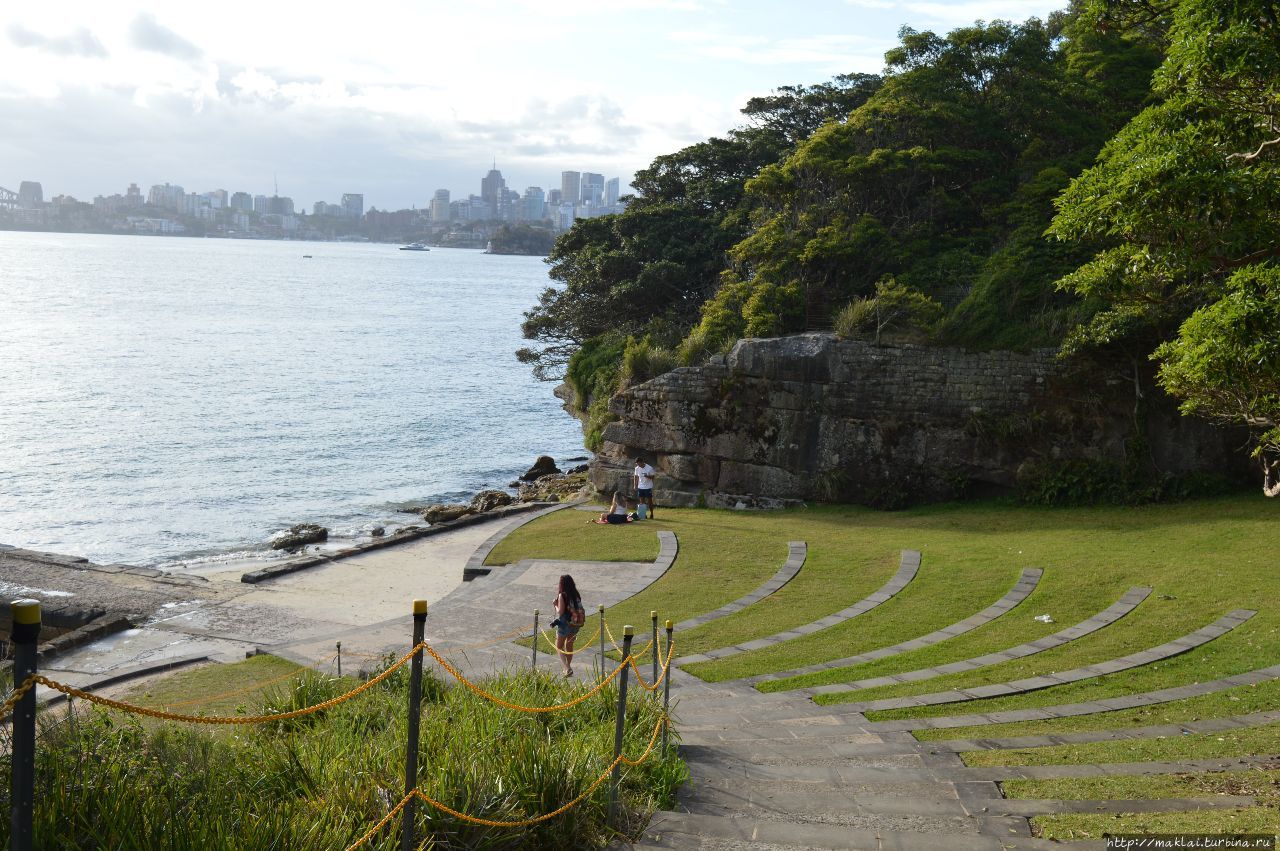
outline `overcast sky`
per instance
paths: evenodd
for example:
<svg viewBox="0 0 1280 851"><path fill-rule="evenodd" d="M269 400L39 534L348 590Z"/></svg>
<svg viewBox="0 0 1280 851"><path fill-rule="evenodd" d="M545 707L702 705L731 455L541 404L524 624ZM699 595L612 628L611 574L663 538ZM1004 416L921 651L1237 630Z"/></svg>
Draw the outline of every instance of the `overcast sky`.
<svg viewBox="0 0 1280 851"><path fill-rule="evenodd" d="M654 157L739 125L744 101L782 85L819 82L841 72L877 72L901 25L942 32L977 19L1024 20L1066 5L1062 0L776 0L375 0L343 4L232 0L210 3L61 0L55 3L6 3L0 6L0 185L16 191L21 180L41 180L46 199L65 192L83 200L167 181L199 193L219 188L271 195L273 175L282 193L309 209L314 200L336 201L342 192L364 192L366 207L389 209L425 205L436 188L449 188L456 198L479 192L479 182L494 160L513 189L558 187L562 169L621 176L624 184Z"/></svg>

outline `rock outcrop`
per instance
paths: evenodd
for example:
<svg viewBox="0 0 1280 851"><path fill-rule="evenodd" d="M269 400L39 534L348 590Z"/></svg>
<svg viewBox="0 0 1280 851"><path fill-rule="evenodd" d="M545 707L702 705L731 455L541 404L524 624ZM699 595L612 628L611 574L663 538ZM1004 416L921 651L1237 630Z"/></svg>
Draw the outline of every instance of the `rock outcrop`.
<svg viewBox="0 0 1280 851"><path fill-rule="evenodd" d="M1247 468L1237 435L1179 415L1174 404L1144 376L1138 376L1144 399L1137 418L1132 365L1070 364L1057 359L1053 350L980 352L916 345L843 341L827 333L789 337L745 340L704 366L680 368L616 395L609 407L618 420L605 427L602 447L591 469L591 483L602 492L628 486L633 459L643 453L658 470L655 496L659 504L768 507L808 498L892 506L1010 490L1036 464L1074 460L1123 460L1141 443L1142 461L1167 474L1209 470L1244 475ZM1145 425L1136 444L1134 423L1139 418Z"/></svg>
<svg viewBox="0 0 1280 851"><path fill-rule="evenodd" d="M535 481L544 476L552 474L558 474L562 472L556 465L554 460L549 456L542 455L538 457L535 461L534 465L525 472L520 478L521 481L531 482Z"/></svg>
<svg viewBox="0 0 1280 851"><path fill-rule="evenodd" d="M271 549L278 550L296 550L308 544L322 542L328 539L328 529L319 525L310 523L295 524L288 529L273 536L270 542Z"/></svg>
<svg viewBox="0 0 1280 851"><path fill-rule="evenodd" d="M509 493L499 490L485 490L476 494L468 505L473 512L485 512L501 506L511 505L513 498Z"/></svg>

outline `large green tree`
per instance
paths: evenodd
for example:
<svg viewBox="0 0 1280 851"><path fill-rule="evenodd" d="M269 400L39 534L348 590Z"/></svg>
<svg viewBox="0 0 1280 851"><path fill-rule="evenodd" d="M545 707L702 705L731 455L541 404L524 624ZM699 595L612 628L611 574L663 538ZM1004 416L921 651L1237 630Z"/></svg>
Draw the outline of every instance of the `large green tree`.
<svg viewBox="0 0 1280 851"><path fill-rule="evenodd" d="M772 335L826 326L834 312L852 299L868 297L885 274L958 310L943 329L950 340L988 347L1056 341L1063 329L1051 321L1076 301L1054 292L1051 282L1083 258L1083 250L1046 244L1041 235L1052 213L1051 200L1141 104L1157 55L1151 44L1074 29L1069 16L1043 22L975 24L944 35L903 29L900 45L887 54L885 83L843 122L825 123L784 160L767 167L747 185L748 197L756 200L751 231L731 251L732 264L715 299L705 309L701 332L708 336Z"/></svg>
<svg viewBox="0 0 1280 851"><path fill-rule="evenodd" d="M1107 144L1093 167L1072 182L1062 196L1050 232L1061 240L1097 247L1092 259L1062 279L1061 287L1107 304L1107 309L1077 331L1076 345L1118 345L1130 340L1166 340L1156 351L1162 385L1184 400L1183 411L1250 427L1265 475L1264 487L1270 496L1280 491L1280 298L1280 49L1279 5L1269 0L1182 0L1172 5L1098 2L1092 9L1096 21L1109 26L1153 29L1168 38L1165 59L1155 77L1154 90L1160 101L1141 112Z"/></svg>

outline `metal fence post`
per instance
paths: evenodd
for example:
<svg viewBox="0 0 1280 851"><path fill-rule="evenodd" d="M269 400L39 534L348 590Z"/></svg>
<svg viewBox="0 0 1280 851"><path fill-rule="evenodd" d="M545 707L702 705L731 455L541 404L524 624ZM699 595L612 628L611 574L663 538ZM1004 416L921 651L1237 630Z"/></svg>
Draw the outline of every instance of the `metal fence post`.
<svg viewBox="0 0 1280 851"><path fill-rule="evenodd" d="M605 630L605 605L598 605L599 619L600 663L600 677L604 677L606 664L605 647L605 641L606 637Z"/></svg>
<svg viewBox="0 0 1280 851"><path fill-rule="evenodd" d="M536 670L538 650L537 640L539 636L539 622L540 610L535 608L533 625L532 656L532 669Z"/></svg>
<svg viewBox="0 0 1280 851"><path fill-rule="evenodd" d="M659 669L659 649L657 640L658 632L658 614L656 610L651 610L650 614L652 627L651 634L651 648L653 656L652 671L652 682L656 687ZM655 689L654 697L657 697Z"/></svg>
<svg viewBox="0 0 1280 851"><path fill-rule="evenodd" d="M621 770L621 763L618 758L621 754L623 742L629 665L627 664L634 635L634 627L626 624L623 629L624 639L622 651L623 656L620 674L619 691L615 728L615 740L614 763L612 770L608 809L607 824L615 829L617 825L618 795Z"/></svg>
<svg viewBox="0 0 1280 851"><path fill-rule="evenodd" d="M409 712L407 720L407 740L405 786L407 796L417 788L417 769L420 728L423 652L420 646L424 640L428 606L427 600L413 600L413 645L416 649L412 658L409 697ZM414 820L416 805L416 797L408 800L402 812L402 851L414 851Z"/></svg>
<svg viewBox="0 0 1280 851"><path fill-rule="evenodd" d="M336 642L337 662L337 675L340 679L342 675L342 666L341 643L340 641Z"/></svg>
<svg viewBox="0 0 1280 851"><path fill-rule="evenodd" d="M670 683L672 675L672 669L668 664L665 673L663 698L662 757L666 757L668 744ZM673 634L673 620L667 619L665 623L665 627L667 638L668 654L671 653Z"/></svg>
<svg viewBox="0 0 1280 851"><path fill-rule="evenodd" d="M12 728L11 825L11 851L31 851L33 843L34 778L36 690L33 685L14 707ZM41 627L41 606L38 600L22 599L11 603L12 629L11 637L15 650L13 677L14 688L20 687L28 678L36 674L38 641Z"/></svg>

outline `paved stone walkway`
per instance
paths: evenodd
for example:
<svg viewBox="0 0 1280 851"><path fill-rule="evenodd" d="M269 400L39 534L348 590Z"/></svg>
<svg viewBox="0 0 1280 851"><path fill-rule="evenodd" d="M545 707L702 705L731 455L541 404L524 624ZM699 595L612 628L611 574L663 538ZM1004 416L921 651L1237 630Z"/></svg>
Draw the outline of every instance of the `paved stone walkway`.
<svg viewBox="0 0 1280 851"><path fill-rule="evenodd" d="M793 541L788 544L788 557L783 565L772 578L750 593L713 611L687 619L675 625L674 629L682 633L737 612L777 592L799 573L807 557L807 545L801 541Z"/></svg>
<svg viewBox="0 0 1280 851"><path fill-rule="evenodd" d="M893 577L875 593L840 611L810 623L766 637L727 647L719 648L677 659L675 664L683 665L723 658L767 647L822 630L866 613L892 598L914 579L919 569L921 556L917 551L904 550L901 554L900 567Z"/></svg>
<svg viewBox="0 0 1280 851"><path fill-rule="evenodd" d="M987 608L961 621L923 636L894 645L831 661L735 680L744 684L754 685L760 682L780 680L811 673L853 666L874 660L882 659L935 644L982 626L1010 611L1029 596L1036 589L1044 571L1037 568L1028 568L1023 571L1019 579L1008 593Z"/></svg>
<svg viewBox="0 0 1280 851"><path fill-rule="evenodd" d="M892 675L795 690L799 693L808 695L840 693L930 679L948 674L969 671L1033 655L1058 647L1110 625L1135 609L1151 592L1150 588L1134 587L1107 609L1075 625L1034 641L964 660Z"/></svg>
<svg viewBox="0 0 1280 851"><path fill-rule="evenodd" d="M987 698L1021 694L1119 672L1168 659L1203 645L1232 630L1252 617L1257 612L1250 610L1234 610L1213 623L1181 637L1137 653L1075 669L1006 682L938 692L842 704L845 709L864 713L879 711L907 709ZM827 686L812 689L796 690L800 693L823 693Z"/></svg>

